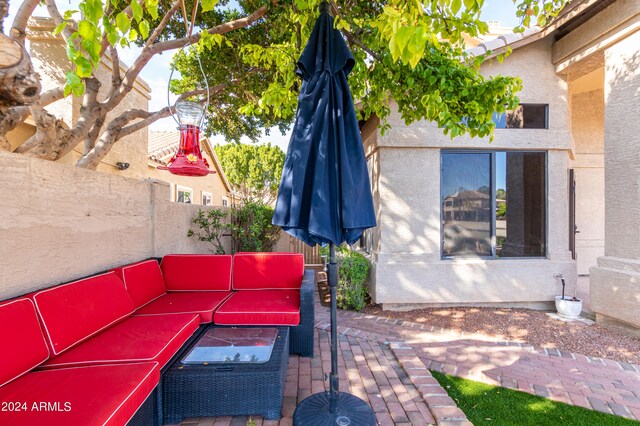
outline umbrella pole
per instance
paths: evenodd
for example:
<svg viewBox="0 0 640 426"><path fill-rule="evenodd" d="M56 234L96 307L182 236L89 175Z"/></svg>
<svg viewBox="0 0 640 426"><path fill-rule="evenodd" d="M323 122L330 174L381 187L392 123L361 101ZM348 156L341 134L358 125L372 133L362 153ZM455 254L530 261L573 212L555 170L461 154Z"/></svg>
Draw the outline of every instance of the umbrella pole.
<svg viewBox="0 0 640 426"><path fill-rule="evenodd" d="M330 311L331 333L331 371L329 381L330 388L329 409L332 414L337 413L338 407L339 375L338 377L337 343L337 308L336 291L338 279L338 267L335 260L335 248L334 243L329 243L330 257L330 261L328 270L330 290Z"/></svg>
<svg viewBox="0 0 640 426"><path fill-rule="evenodd" d="M337 310L336 295L338 279L338 267L335 260L335 247L333 243L329 243L330 252L328 270L328 278L330 289L330 315L331 327L330 334L331 372L329 378L329 392L316 393L304 399L297 407L293 416L293 426L373 426L377 424L374 412L366 402L347 392L339 392L339 381L337 352L338 348L337 333Z"/></svg>

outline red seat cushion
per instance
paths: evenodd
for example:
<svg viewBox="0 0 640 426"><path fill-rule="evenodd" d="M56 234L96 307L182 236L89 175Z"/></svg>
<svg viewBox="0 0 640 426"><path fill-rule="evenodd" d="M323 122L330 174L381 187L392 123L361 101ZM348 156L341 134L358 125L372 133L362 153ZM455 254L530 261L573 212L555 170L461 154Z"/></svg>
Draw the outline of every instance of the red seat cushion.
<svg viewBox="0 0 640 426"><path fill-rule="evenodd" d="M0 388L0 401L8 402L19 402L27 411L8 410L0 411L0 425L59 426L79 425L88 426L120 426L126 424L152 391L160 380L158 363L131 363L129 364L105 365L32 372L13 382Z"/></svg>
<svg viewBox="0 0 640 426"><path fill-rule="evenodd" d="M224 325L271 325L294 326L300 323L300 292L296 290L242 290L234 293L214 314L214 323Z"/></svg>
<svg viewBox="0 0 640 426"><path fill-rule="evenodd" d="M49 351L43 335L33 302L29 299L23 298L0 304L0 341L3 348L0 352L0 386L24 374L46 360L49 356Z"/></svg>
<svg viewBox="0 0 640 426"><path fill-rule="evenodd" d="M240 290L294 289L299 291L304 273L304 255L297 253L238 253L234 255L233 264L233 290Z"/></svg>
<svg viewBox="0 0 640 426"><path fill-rule="evenodd" d="M231 275L232 255L167 255L162 258L161 267L165 282L166 289L170 291L209 291L214 290L227 291L231 291Z"/></svg>
<svg viewBox="0 0 640 426"><path fill-rule="evenodd" d="M209 323L213 321L213 311L232 293L229 291L202 291L198 292L170 292L135 311L135 315L153 315L166 314L189 313L194 313L200 315L200 323Z"/></svg>
<svg viewBox="0 0 640 426"><path fill-rule="evenodd" d="M114 269L115 272L124 283L127 291L133 301L136 308L140 307L161 296L166 293L163 277L159 264L156 260L151 259L146 261L139 262Z"/></svg>
<svg viewBox="0 0 640 426"><path fill-rule="evenodd" d="M134 310L134 306L123 284L114 272L104 274L69 283L37 292L33 297L38 312L42 320L46 336L54 354L58 354L106 328L131 315Z"/></svg>
<svg viewBox="0 0 640 426"><path fill-rule="evenodd" d="M199 317L195 314L175 314L158 316L133 316L96 335L90 339L64 353L49 360L39 368L43 369L63 367L126 362L155 361L159 363L161 369L193 333L199 325Z"/></svg>

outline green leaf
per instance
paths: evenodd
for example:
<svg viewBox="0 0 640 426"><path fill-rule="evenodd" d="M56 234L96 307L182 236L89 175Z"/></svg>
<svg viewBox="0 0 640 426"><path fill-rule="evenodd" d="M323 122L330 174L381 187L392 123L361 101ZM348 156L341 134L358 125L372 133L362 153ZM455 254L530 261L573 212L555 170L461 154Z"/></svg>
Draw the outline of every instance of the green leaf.
<svg viewBox="0 0 640 426"><path fill-rule="evenodd" d="M452 0L451 5L451 12L455 15L458 13L462 5L462 0Z"/></svg>
<svg viewBox="0 0 640 426"><path fill-rule="evenodd" d="M74 34L68 44L66 48L67 56L72 62L75 61L75 57L77 56L77 51L74 45L73 40L77 38L77 37L73 37L77 34Z"/></svg>
<svg viewBox="0 0 640 426"><path fill-rule="evenodd" d="M85 21L80 21L78 24L78 32L82 38L87 39L95 39L96 31L96 26L92 23L88 21L84 20Z"/></svg>
<svg viewBox="0 0 640 426"><path fill-rule="evenodd" d="M78 91L77 87L80 86L84 92L84 85L82 84L82 80L73 72L69 71L66 74L66 78L64 92L64 96L68 96L71 92L72 93L76 94Z"/></svg>
<svg viewBox="0 0 640 426"><path fill-rule="evenodd" d="M84 39L86 40L82 40L82 46L85 50L90 56L93 63L96 65L100 62L100 56L102 49L101 43L96 40Z"/></svg>
<svg viewBox="0 0 640 426"><path fill-rule="evenodd" d="M149 27L149 23L145 20L144 20L140 22L139 27L140 34L142 35L142 38L146 40L148 38L150 29Z"/></svg>
<svg viewBox="0 0 640 426"><path fill-rule="evenodd" d="M141 6L138 2L137 0L133 0L130 5L132 10L133 18L137 21L135 22L140 22L143 16L143 10Z"/></svg>
<svg viewBox="0 0 640 426"><path fill-rule="evenodd" d="M148 4L147 7L147 11L151 17L155 20L158 19L159 16L158 11L158 5L156 1L154 4Z"/></svg>
<svg viewBox="0 0 640 426"><path fill-rule="evenodd" d="M92 73L93 67L92 63L83 56L78 56L75 61L76 65L76 73L78 77L82 78L86 78L90 77Z"/></svg>
<svg viewBox="0 0 640 426"><path fill-rule="evenodd" d="M84 20L97 24L103 15L103 5L101 0L86 0L83 2L81 2L79 8L84 14Z"/></svg>
<svg viewBox="0 0 640 426"><path fill-rule="evenodd" d="M132 28L129 33L129 41L135 41L138 37L138 32L134 29Z"/></svg>
<svg viewBox="0 0 640 426"><path fill-rule="evenodd" d="M68 10L64 12L63 18L66 20L70 19L72 16L74 14L78 12L78 10Z"/></svg>
<svg viewBox="0 0 640 426"><path fill-rule="evenodd" d="M124 34L130 29L131 25L130 17L125 13L124 12L120 12L116 17L116 25L123 35Z"/></svg>
<svg viewBox="0 0 640 426"><path fill-rule="evenodd" d="M202 0L201 4L202 6L202 10L203 12L207 12L213 10L216 5L219 1L220 0Z"/></svg>
<svg viewBox="0 0 640 426"><path fill-rule="evenodd" d="M120 37L115 27L112 27L107 30L107 38L109 43L113 46L117 44Z"/></svg>
<svg viewBox="0 0 640 426"><path fill-rule="evenodd" d="M65 21L55 27L55 28L52 32L53 35L56 35L61 33L68 24L69 23Z"/></svg>

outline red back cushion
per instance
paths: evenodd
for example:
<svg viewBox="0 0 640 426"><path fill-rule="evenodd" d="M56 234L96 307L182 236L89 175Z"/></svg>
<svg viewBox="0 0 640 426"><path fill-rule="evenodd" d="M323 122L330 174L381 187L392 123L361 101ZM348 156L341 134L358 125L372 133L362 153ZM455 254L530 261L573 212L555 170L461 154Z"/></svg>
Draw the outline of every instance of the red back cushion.
<svg viewBox="0 0 640 426"><path fill-rule="evenodd" d="M232 255L165 255L162 261L161 267L165 282L166 289L170 291L209 291L214 290L227 291L231 291L231 275Z"/></svg>
<svg viewBox="0 0 640 426"><path fill-rule="evenodd" d="M84 279L48 289L36 293L33 298L43 323L45 332L54 354L58 354L124 318L128 317L134 310L134 305L125 288L114 272L104 274Z"/></svg>
<svg viewBox="0 0 640 426"><path fill-rule="evenodd" d="M234 256L233 265L233 290L283 289L300 289L302 279L304 272L304 258L302 254L296 253L238 253Z"/></svg>
<svg viewBox="0 0 640 426"><path fill-rule="evenodd" d="M43 335L33 302L29 299L23 298L0 304L0 341L3 348L0 352L0 386L22 375L48 359L49 351Z"/></svg>
<svg viewBox="0 0 640 426"><path fill-rule="evenodd" d="M134 303L135 307L138 308L166 293L162 272L158 263L156 260L149 260L135 263L114 269L116 273L124 283L126 289Z"/></svg>

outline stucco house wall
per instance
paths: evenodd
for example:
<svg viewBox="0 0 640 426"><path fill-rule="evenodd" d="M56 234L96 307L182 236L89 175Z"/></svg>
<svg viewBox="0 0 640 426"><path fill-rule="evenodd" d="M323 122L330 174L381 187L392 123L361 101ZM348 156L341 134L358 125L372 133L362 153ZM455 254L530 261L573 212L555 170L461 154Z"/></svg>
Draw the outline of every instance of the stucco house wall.
<svg viewBox="0 0 640 426"><path fill-rule="evenodd" d="M495 61L486 63L481 70L485 75L500 74L518 76L523 80L523 89L519 96L522 103L549 104L549 129L497 129L492 143L488 139L462 137L451 140L434 123L420 122L406 126L394 106L388 121L392 128L384 135L377 134L374 141L365 142L368 154L376 166L373 179L374 195L379 213L376 247L372 254L373 270L370 286L373 300L389 309L404 309L423 304L504 304L512 306L546 306L559 292L560 284L553 274L562 273L570 285L576 281L576 267L568 247L568 168L574 145L570 129L567 82L557 75L551 62L551 40L546 38L516 50L502 65ZM495 150L531 150L547 152L547 257L499 259L467 258L443 259L441 255L440 184L440 160L442 151L452 149Z"/></svg>

